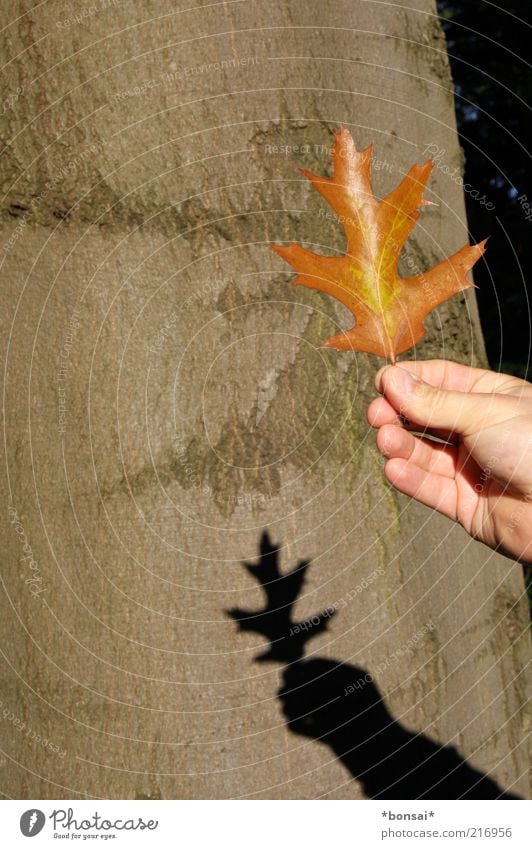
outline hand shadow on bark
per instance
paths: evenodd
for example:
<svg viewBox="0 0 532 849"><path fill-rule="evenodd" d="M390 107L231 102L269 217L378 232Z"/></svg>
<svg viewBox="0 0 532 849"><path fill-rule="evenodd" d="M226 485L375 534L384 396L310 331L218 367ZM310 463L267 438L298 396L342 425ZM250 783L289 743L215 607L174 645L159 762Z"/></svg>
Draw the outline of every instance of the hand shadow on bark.
<svg viewBox="0 0 532 849"><path fill-rule="evenodd" d="M302 561L292 571L282 576L278 564L278 547L273 545L265 531L260 542L260 556L257 564L245 563L246 568L263 588L267 600L265 610L256 612L233 609L228 611L243 631L257 632L269 640L269 648L255 659L259 662L274 661L284 664L283 681L278 694L288 728L293 732L327 745L353 776L361 782L365 795L370 798L411 800L420 799L515 799L520 798L503 790L489 777L468 764L454 747L437 743L423 734L409 731L390 713L370 673L362 668L336 660L317 657L304 660L305 643L313 636L324 631L336 611L326 610L301 623L292 621L293 607L303 584L309 561Z"/></svg>

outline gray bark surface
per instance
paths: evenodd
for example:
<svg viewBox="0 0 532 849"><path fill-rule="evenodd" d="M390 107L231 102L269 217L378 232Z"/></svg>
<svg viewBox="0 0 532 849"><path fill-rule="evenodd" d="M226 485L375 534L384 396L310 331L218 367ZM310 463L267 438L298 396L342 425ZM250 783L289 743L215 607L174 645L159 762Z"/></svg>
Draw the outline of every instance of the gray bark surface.
<svg viewBox="0 0 532 849"><path fill-rule="evenodd" d="M1 669L2 741L0 791L10 798L364 798L360 785L325 746L288 731L276 697L282 667L254 662L263 640L257 635L239 633L225 611L232 607L260 609L264 598L241 562L255 560L264 527L281 546L284 571L309 558L309 579L296 608L300 620L344 599L348 601L309 651L371 670L392 714L409 728L456 747L464 759L514 792L528 797L525 721L526 608L521 567L469 539L458 527L394 492L386 483L365 414L380 359L318 348L350 320L342 306L319 293L290 286L291 272L269 249L270 242L291 240L328 252L343 248L342 229L296 168L326 173L333 130L348 126L359 147L375 142L375 193L387 192L432 143L439 146L450 169L461 165L447 55L432 0L382 3L308 0L169 4L101 1L74 11L70 4L2 4L3 84L9 100L0 119L3 154L1 219L3 396ZM428 196L439 204L425 210L408 245L403 273L432 266L468 241L462 187L435 167ZM430 316L426 340L406 357L447 357L474 365L486 362L474 298L456 297Z"/></svg>

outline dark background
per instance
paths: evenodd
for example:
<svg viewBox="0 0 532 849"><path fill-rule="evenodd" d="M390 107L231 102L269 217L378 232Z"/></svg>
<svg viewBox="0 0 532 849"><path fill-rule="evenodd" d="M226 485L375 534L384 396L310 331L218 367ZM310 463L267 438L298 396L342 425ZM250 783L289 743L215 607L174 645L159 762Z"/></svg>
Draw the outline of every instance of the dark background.
<svg viewBox="0 0 532 849"><path fill-rule="evenodd" d="M532 71L529 63L532 34L531 0L504 0L504 8L485 0L464 0L450 3L440 0L437 5L443 21L456 91L456 110L460 143L465 153L465 182L495 206L494 210L488 209L466 192L465 196L471 242L490 236L485 259L474 268L480 314L490 364L493 369L531 379L530 362L531 345L530 272L532 236L532 190L530 184L530 108L527 102L532 91Z"/></svg>
<svg viewBox="0 0 532 849"><path fill-rule="evenodd" d="M493 369L532 380L530 307L532 236L532 191L530 183L530 133L531 117L529 99L532 89L532 69L530 63L532 32L532 0L506 1L503 8L485 0L464 0L457 2L438 1L438 9L443 21L455 87L456 113L460 143L465 153L465 182L496 207L491 211L466 192L465 196L471 242L490 236L485 257L474 267L480 316L489 360ZM532 566L524 567L531 615L532 611Z"/></svg>

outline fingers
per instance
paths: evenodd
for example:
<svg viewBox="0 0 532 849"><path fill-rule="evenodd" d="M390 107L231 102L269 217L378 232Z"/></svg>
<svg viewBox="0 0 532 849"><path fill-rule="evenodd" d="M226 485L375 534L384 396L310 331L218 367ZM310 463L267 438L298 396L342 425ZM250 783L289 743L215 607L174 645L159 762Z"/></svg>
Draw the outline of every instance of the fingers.
<svg viewBox="0 0 532 849"><path fill-rule="evenodd" d="M399 363L400 368L411 372L427 383L438 388L463 392L492 392L501 391L510 382L513 386L515 382L526 385L526 381L521 381L517 378L484 369L476 368L446 360L420 360L416 361L406 361ZM383 372L389 366L385 366L378 371L375 380L376 388L381 391L381 380Z"/></svg>
<svg viewBox="0 0 532 849"><path fill-rule="evenodd" d="M423 469L407 460L397 457L387 461L384 471L389 482L404 494L413 498L430 508L436 510L454 521L457 519L457 487L455 481L448 477Z"/></svg>
<svg viewBox="0 0 532 849"><path fill-rule="evenodd" d="M378 428L386 424L401 424L401 420L399 415L395 408L382 396L373 400L369 405L367 412L367 420L372 427Z"/></svg>
<svg viewBox="0 0 532 849"><path fill-rule="evenodd" d="M454 479L456 471L457 459L457 452L455 448L445 444L432 442L428 440L414 436L403 428L392 425L385 425L379 429L377 437L377 445L381 454L390 459L395 458L403 459L423 470Z"/></svg>
<svg viewBox="0 0 532 849"><path fill-rule="evenodd" d="M370 404L367 411L367 420L372 427L379 428L385 425L392 425L401 426L407 430L421 432L426 435L435 437L449 443L456 442L457 438L455 434L447 430L436 428L429 428L414 422L409 423L402 418L397 411L386 398L380 397L373 400Z"/></svg>
<svg viewBox="0 0 532 849"><path fill-rule="evenodd" d="M379 374L378 387L398 414L424 427L439 428L464 435L470 435L485 427L515 415L517 401L514 397L497 394L439 389L423 381L412 371L396 366L387 366Z"/></svg>

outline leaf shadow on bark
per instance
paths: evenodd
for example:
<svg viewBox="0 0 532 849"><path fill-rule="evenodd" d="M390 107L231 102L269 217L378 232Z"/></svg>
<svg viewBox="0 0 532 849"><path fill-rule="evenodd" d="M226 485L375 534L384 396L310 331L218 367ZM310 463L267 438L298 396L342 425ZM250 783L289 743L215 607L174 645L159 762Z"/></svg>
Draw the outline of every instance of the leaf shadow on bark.
<svg viewBox="0 0 532 849"><path fill-rule="evenodd" d="M273 545L266 530L261 537L258 563L244 564L266 595L266 608L257 612L236 608L228 611L241 630L259 633L269 641L269 648L254 659L258 662L275 661L283 664L282 685L277 693L289 731L326 745L361 785L367 798L412 800L421 799L516 799L521 798L504 790L487 775L468 764L453 746L442 744L423 734L410 731L392 716L369 670L337 660L319 657L304 658L305 647L310 638L325 630L335 611L326 610L302 622L292 621L293 608L311 561L302 561L290 572L281 575L278 558L280 546Z"/></svg>

